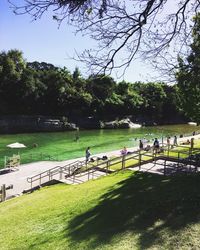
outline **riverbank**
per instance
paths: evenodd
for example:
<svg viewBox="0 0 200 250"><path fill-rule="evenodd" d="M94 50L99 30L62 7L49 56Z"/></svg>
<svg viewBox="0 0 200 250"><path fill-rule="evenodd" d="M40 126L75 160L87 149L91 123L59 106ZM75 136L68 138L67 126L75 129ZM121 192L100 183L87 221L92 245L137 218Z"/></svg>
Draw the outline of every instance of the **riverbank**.
<svg viewBox="0 0 200 250"><path fill-rule="evenodd" d="M157 126L158 122L151 120L147 118L138 120L132 116L128 117L115 118L108 120L92 117L84 117L82 118L78 117L74 117L70 119L64 116L46 116L34 115L30 116L26 115L11 115L7 116L3 115L5 116L0 116L0 134L28 133L37 132L45 132L68 131L76 131L80 129L120 129L135 128L139 128L142 126ZM176 124L180 123L183 124L187 122L183 120L172 120L165 123L172 124Z"/></svg>
<svg viewBox="0 0 200 250"><path fill-rule="evenodd" d="M144 139L150 142L150 145L156 137L162 142L162 138L173 137L175 134L179 138L181 134L191 136L196 127L188 125L170 125L168 126L144 127L136 129L119 129L97 130L80 130L78 134L78 140L76 139L77 135L76 131L57 132L33 133L14 134L0 135L0 168L4 168L4 157L20 153L21 157L21 164L52 159L59 161L74 159L84 156L85 149L89 146L91 149L92 154L98 154L104 152L108 152L125 147L129 148L138 147L139 143L139 139ZM6 145L18 142L24 144L27 148L17 149L9 149Z"/></svg>
<svg viewBox="0 0 200 250"><path fill-rule="evenodd" d="M31 184L27 182L27 178L41 173L54 167L59 166L64 166L68 164L72 163L78 160L83 161L81 160L85 160L85 156L83 157L75 158L70 160L62 161L43 161L26 164L24 164L20 166L18 171L11 172L3 175L0 175L0 187L2 184L6 184L6 186L13 185L13 189L11 189L7 191L7 195L10 197L14 196L18 196L22 194L23 190L29 189ZM97 154L92 154L91 157L100 157L107 156L108 158L112 157L116 157L120 155L121 153L121 149L120 149L112 151L104 152ZM200 139L200 134L198 134L199 135L185 137L183 138L178 138L178 144L180 144L185 141L190 140L195 137L195 141ZM126 149L131 152L138 150L138 146L136 147L130 147Z"/></svg>

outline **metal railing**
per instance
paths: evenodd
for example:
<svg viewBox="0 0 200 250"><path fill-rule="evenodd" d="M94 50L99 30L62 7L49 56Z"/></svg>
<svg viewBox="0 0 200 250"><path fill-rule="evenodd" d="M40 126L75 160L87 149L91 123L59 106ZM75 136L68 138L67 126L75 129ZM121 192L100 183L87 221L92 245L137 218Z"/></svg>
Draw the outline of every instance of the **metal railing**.
<svg viewBox="0 0 200 250"><path fill-rule="evenodd" d="M73 175L73 173L84 165L85 165L85 161L77 161L68 164L64 166L57 166L45 171L34 176L30 177L27 178L27 182L31 184L31 188L33 188L33 183L37 181L39 182L38 184L39 186L47 182L52 180L54 176L59 174L59 179L63 179L62 178L63 173L70 175Z"/></svg>
<svg viewBox="0 0 200 250"><path fill-rule="evenodd" d="M43 172L34 176L27 178L27 181L31 184L31 188L33 188L33 183L38 182L39 186L47 182L52 180L55 175L58 175L58 178L61 179L63 178L63 174L65 174L64 178L72 178L73 183L75 182L75 178L80 178L87 175L87 179L89 180L91 175L93 177L94 173L99 170L104 172L107 174L114 171L116 171L111 168L117 165L119 166L117 170L122 170L131 166L135 167L139 166L139 170L143 164L161 159L182 162L193 154L200 154L200 150L195 148L193 150L189 147L178 145L184 150L176 150L176 146L171 149L166 143L162 148L162 150L159 154L154 151L152 146L148 152L138 150L130 153L126 155L119 156L112 159L100 160L98 158L93 162L86 163L86 161L76 161L71 163L64 166L57 166ZM173 151L173 155L169 154ZM134 163L132 162L134 159Z"/></svg>

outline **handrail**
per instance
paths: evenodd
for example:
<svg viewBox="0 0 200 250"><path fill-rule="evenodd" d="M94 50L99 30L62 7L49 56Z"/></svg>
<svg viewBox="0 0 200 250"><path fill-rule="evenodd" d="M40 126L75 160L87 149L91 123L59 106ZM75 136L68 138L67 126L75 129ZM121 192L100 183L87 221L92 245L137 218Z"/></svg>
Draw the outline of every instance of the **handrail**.
<svg viewBox="0 0 200 250"><path fill-rule="evenodd" d="M51 180L54 174L55 175L59 173L62 173L64 171L68 170L68 171L73 173L76 169L81 167L85 161L76 161L74 162L73 162L61 167L62 166L57 166L47 170L43 172L38 174L31 177L28 177L27 180L28 183L31 183L31 189L32 187L33 182L40 180L40 186L42 183L42 179L46 177L49 177L49 180ZM74 171L71 171L72 170Z"/></svg>
<svg viewBox="0 0 200 250"><path fill-rule="evenodd" d="M138 150L128 154L125 156L122 155L109 160L102 160L104 161L99 163L97 160L96 164L92 165L87 164L84 159L84 161L80 161L78 160L74 162L72 162L64 166L57 166L31 177L28 177L27 180L31 185L31 189L32 187L33 182L34 182L39 180L40 186L42 183L42 179L48 176L50 181L54 175L59 174L60 174L60 179L62 178L62 174L65 173L67 178L72 176L75 177L75 175L79 175L79 177L84 176L87 171L89 176L89 171L93 171L92 172L96 171L97 167L99 167L107 171L109 166L109 168L114 165L120 163L122 163L122 169L125 168L125 162L131 159L135 159L139 161L138 162L139 166L144 163L148 161L149 160L144 160L143 161L142 156L147 156L152 157L155 161L155 159L160 158L153 152L151 153L147 151L148 152L142 152L142 154L140 150ZM170 150L168 146L164 146L163 149L165 152L168 151L173 151L174 153L178 153L177 157L167 156L164 157L172 158L176 158L180 159L180 154L185 154L189 156L190 154L190 149L191 148L187 147L188 151L182 151Z"/></svg>

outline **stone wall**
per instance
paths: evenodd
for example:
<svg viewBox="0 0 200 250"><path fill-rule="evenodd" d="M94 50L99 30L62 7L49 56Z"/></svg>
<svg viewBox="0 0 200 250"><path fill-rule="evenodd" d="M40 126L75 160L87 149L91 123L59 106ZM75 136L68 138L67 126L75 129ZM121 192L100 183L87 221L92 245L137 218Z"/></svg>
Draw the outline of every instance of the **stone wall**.
<svg viewBox="0 0 200 250"><path fill-rule="evenodd" d="M67 121L63 121L62 117L56 117L36 116L24 116L20 115L22 116L0 116L0 133L6 133L35 132L39 132L60 131L75 130L77 129L75 124L66 122Z"/></svg>

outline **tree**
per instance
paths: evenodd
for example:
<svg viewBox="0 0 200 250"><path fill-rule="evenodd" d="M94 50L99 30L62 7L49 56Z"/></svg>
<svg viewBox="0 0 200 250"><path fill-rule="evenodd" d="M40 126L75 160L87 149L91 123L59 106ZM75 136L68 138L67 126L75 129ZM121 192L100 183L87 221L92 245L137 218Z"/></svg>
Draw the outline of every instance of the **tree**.
<svg viewBox="0 0 200 250"><path fill-rule="evenodd" d="M163 114L163 106L166 96L166 94L164 90L164 84L160 83L149 83L143 84L140 82L137 83L133 85L133 87L139 94L142 98L143 99L142 104L140 107L140 112L147 117L153 121L160 122L161 119Z"/></svg>
<svg viewBox="0 0 200 250"><path fill-rule="evenodd" d="M91 107L94 111L94 114L102 115L105 114L104 110L106 99L110 98L112 95L116 83L115 82L112 77L101 75L97 76L93 75L88 78L87 82L86 91L90 93L93 98L93 103L92 101Z"/></svg>
<svg viewBox="0 0 200 250"><path fill-rule="evenodd" d="M13 5L15 13L20 14L30 13L34 19L41 18L44 13L48 10L52 11L52 17L60 24L65 20L76 27L78 32L89 34L91 38L97 41L97 48L86 50L82 53L78 55L78 59L85 62L90 69L99 73L111 73L112 70L121 68L125 70L135 58L141 57L146 59L151 58L162 58L165 64L173 66L166 61L166 56L172 51L171 46L175 45L176 51L180 53L180 49L184 49L183 43L187 43L190 38L191 33L190 20L198 11L200 4L200 0L128 0L124 1L112 0L102 0L98 1L92 0L44 0L23 0L24 4L20 6Z"/></svg>
<svg viewBox="0 0 200 250"><path fill-rule="evenodd" d="M140 108L142 104L143 99L142 98L138 91L135 90L132 83L128 83L124 81L123 81L119 83L118 82L116 89L116 93L121 96L121 100L123 101L123 106L121 107L119 107L119 114L123 115L123 116L127 115L131 115L136 117ZM142 82L141 85L142 87Z"/></svg>
<svg viewBox="0 0 200 250"><path fill-rule="evenodd" d="M180 104L183 111L189 118L199 123L200 123L200 31L200 13L198 13L194 19L194 23L195 23L192 34L193 40L193 41L190 47L191 47L191 51L188 57L184 60L183 58L179 58L179 70L177 73L176 78L177 78L180 95Z"/></svg>
<svg viewBox="0 0 200 250"><path fill-rule="evenodd" d="M22 52L17 50L9 50L7 53L5 52L0 53L0 107L1 105L0 110L1 114L7 114L11 113L19 112L19 105L17 105L21 97L20 93L21 85L21 79L23 72L26 67L26 63L24 59L23 60Z"/></svg>

